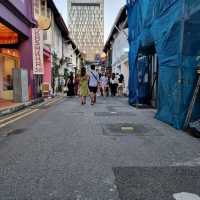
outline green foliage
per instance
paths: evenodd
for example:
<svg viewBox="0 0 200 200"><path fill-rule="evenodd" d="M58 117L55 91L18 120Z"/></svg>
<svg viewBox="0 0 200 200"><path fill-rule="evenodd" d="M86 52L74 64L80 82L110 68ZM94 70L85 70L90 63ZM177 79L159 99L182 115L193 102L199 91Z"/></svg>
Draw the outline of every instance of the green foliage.
<svg viewBox="0 0 200 200"><path fill-rule="evenodd" d="M56 53L54 51L53 56L53 63L52 74L54 79L57 77L59 77L59 70L60 66L61 65L57 64L58 58Z"/></svg>

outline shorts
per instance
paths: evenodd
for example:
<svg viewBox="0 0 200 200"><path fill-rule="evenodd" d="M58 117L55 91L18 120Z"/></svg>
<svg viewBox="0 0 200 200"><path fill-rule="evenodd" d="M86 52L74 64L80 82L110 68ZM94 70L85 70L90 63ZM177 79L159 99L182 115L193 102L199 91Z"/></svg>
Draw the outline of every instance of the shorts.
<svg viewBox="0 0 200 200"><path fill-rule="evenodd" d="M95 93L96 95L97 91L97 87L93 87L89 86L89 89L91 93Z"/></svg>
<svg viewBox="0 0 200 200"><path fill-rule="evenodd" d="M119 83L118 88L123 89L123 86L125 86L121 83Z"/></svg>

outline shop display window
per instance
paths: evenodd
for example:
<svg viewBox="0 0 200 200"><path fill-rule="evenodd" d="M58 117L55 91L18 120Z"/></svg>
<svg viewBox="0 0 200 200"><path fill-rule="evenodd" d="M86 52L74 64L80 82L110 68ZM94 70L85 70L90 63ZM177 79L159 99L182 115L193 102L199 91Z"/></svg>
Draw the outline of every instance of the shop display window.
<svg viewBox="0 0 200 200"><path fill-rule="evenodd" d="M14 59L9 57L5 57L4 59L3 74L3 90L5 91L9 90L13 90L13 75L12 77L13 72L12 74L13 69L17 67L17 61Z"/></svg>
<svg viewBox="0 0 200 200"><path fill-rule="evenodd" d="M12 100L13 82L13 69L18 68L19 66L19 57L18 52L17 50L9 49L0 49L0 98L11 100Z"/></svg>

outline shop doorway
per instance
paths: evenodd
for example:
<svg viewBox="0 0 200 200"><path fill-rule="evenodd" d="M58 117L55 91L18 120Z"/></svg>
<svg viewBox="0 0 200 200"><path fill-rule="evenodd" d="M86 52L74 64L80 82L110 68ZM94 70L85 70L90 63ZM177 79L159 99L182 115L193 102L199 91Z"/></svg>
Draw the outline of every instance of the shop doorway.
<svg viewBox="0 0 200 200"><path fill-rule="evenodd" d="M148 72L149 76L148 78L149 82L149 103L153 108L157 108L158 106L158 85L159 69L158 58L157 54L153 54L148 56L149 70L149 74Z"/></svg>
<svg viewBox="0 0 200 200"><path fill-rule="evenodd" d="M2 100L13 101L14 97L13 96L13 70L17 68L19 68L19 53L17 49L18 48L19 40L19 34L12 30L11 28L0 22L0 98L2 102Z"/></svg>
<svg viewBox="0 0 200 200"><path fill-rule="evenodd" d="M36 92L36 96L37 98L41 98L42 96L42 91L43 79L43 75L35 75L35 80Z"/></svg>
<svg viewBox="0 0 200 200"><path fill-rule="evenodd" d="M158 57L157 55L154 46L153 46L141 51L138 55L137 64L137 68L138 88L138 92L137 90L138 96L138 100L140 104L149 106L156 109L158 108L159 101L158 100L158 94L159 66Z"/></svg>
<svg viewBox="0 0 200 200"><path fill-rule="evenodd" d="M14 97L13 96L13 70L17 68L19 68L19 58L17 50L9 49L0 49L0 99L11 101L13 101Z"/></svg>

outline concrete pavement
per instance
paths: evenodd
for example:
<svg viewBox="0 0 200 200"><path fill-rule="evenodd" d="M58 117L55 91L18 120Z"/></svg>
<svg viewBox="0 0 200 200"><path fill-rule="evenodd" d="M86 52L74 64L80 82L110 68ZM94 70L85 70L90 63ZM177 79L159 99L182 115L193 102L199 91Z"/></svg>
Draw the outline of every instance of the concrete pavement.
<svg viewBox="0 0 200 200"><path fill-rule="evenodd" d="M145 200L157 199L172 200L175 193L186 192L193 193L198 195L199 182L200 156L200 141L181 131L178 131L167 125L154 119L155 110L137 110L129 106L126 98L109 98L107 99L99 98L96 106L90 106L89 103L85 106L80 106L78 98L66 98L55 104L37 108L38 111L22 119L0 129L0 200L30 200L130 200ZM180 181L184 183L179 185ZM157 186L160 188L156 191Z"/></svg>

